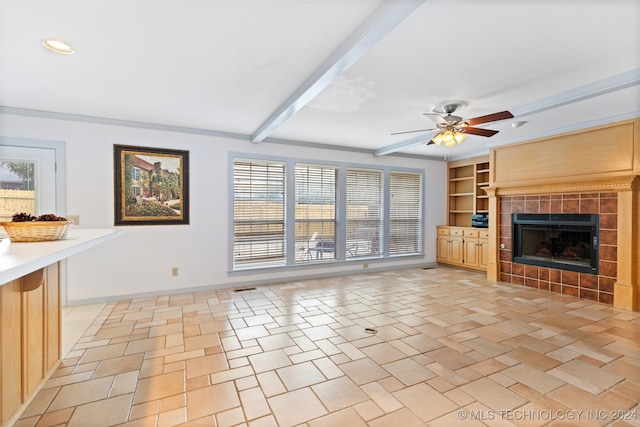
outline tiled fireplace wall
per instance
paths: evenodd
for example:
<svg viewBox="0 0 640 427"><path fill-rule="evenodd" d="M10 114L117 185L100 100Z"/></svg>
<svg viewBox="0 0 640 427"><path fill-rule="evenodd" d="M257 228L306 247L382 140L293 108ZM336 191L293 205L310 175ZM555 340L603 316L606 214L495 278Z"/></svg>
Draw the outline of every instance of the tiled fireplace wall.
<svg viewBox="0 0 640 427"><path fill-rule="evenodd" d="M560 293L613 305L614 282L616 282L617 262L617 193L552 194L548 195L502 196L499 201L500 280L507 282ZM573 272L550 268L527 265L512 262L512 213L570 213L599 214L600 227L599 262L599 275Z"/></svg>

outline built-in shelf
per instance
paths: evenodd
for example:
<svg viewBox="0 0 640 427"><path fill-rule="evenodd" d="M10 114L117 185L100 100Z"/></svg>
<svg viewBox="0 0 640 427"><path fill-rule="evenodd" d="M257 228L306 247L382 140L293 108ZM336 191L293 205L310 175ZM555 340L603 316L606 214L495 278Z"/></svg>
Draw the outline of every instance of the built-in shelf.
<svg viewBox="0 0 640 427"><path fill-rule="evenodd" d="M489 198L483 188L489 186L490 182L490 170L489 155L468 159L449 162L448 167L448 225L453 226L470 227L471 223L472 215L476 213L488 213L489 207Z"/></svg>

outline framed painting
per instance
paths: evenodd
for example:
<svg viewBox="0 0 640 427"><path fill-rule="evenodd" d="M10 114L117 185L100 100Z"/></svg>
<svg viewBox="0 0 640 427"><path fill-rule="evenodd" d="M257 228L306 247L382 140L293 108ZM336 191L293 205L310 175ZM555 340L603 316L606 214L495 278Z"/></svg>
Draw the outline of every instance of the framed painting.
<svg viewBox="0 0 640 427"><path fill-rule="evenodd" d="M115 211L115 225L150 225L189 224L189 151L120 145L114 145Z"/></svg>

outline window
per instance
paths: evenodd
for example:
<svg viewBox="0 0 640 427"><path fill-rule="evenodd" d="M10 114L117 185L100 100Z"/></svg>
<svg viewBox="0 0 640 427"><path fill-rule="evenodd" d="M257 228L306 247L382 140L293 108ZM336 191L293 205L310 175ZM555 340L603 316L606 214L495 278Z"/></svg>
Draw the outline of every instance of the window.
<svg viewBox="0 0 640 427"><path fill-rule="evenodd" d="M336 199L337 167L302 164L297 164L295 168L295 229L296 251L296 262L307 262L313 260L328 260L335 259L336 225Z"/></svg>
<svg viewBox="0 0 640 427"><path fill-rule="evenodd" d="M382 181L383 175L382 171L374 170L347 169L346 182L346 222L347 244L346 249L348 258L375 255L380 255L380 248L382 201Z"/></svg>
<svg viewBox="0 0 640 427"><path fill-rule="evenodd" d="M320 164L292 159L284 160L273 158L252 159L240 156L230 158L233 170L232 208L233 246L230 262L234 271L263 268L282 267L288 268L312 264L329 264L422 254L423 190L424 171L384 167L379 168L340 164Z"/></svg>
<svg viewBox="0 0 640 427"><path fill-rule="evenodd" d="M390 224L389 243L389 251L390 255L418 253L421 251L421 210L422 178L420 174L412 173L390 172L389 220Z"/></svg>
<svg viewBox="0 0 640 427"><path fill-rule="evenodd" d="M139 168L135 167L133 169L133 177L132 177L134 181L140 181L141 176L141 172Z"/></svg>
<svg viewBox="0 0 640 427"><path fill-rule="evenodd" d="M280 162L245 160L234 160L233 213L234 240L233 247L234 268L245 266L261 266L284 265L285 261L285 164Z"/></svg>

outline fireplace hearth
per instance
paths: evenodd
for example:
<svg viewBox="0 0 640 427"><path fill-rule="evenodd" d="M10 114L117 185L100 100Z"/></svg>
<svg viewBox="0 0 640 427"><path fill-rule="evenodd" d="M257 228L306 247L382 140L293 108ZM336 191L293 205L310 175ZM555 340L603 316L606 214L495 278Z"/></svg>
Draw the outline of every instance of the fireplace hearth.
<svg viewBox="0 0 640 427"><path fill-rule="evenodd" d="M599 218L597 214L531 214L513 213L513 262L598 275Z"/></svg>

